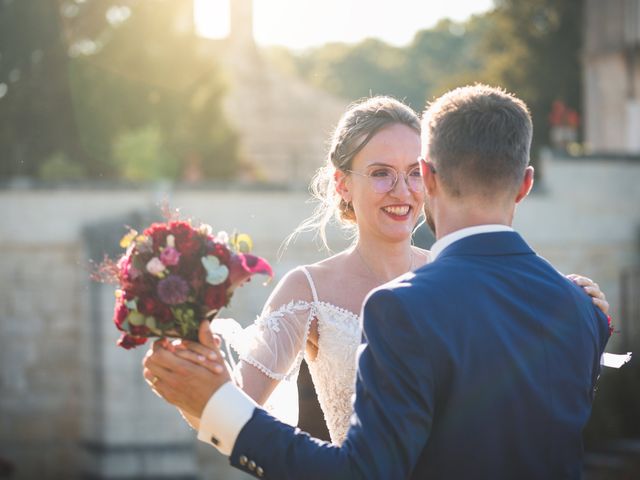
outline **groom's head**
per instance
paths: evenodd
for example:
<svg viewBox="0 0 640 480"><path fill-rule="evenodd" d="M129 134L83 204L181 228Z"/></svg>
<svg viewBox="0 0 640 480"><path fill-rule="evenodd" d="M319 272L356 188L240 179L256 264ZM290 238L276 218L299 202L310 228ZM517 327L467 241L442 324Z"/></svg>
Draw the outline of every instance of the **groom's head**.
<svg viewBox="0 0 640 480"><path fill-rule="evenodd" d="M498 211L511 210L511 218L516 205L528 192L532 183L533 169L528 167L532 132L531 118L525 103L501 89L482 85L476 85L458 88L443 95L428 106L422 119L423 156L426 162L423 169L430 208L439 209L443 216L445 210L452 216L457 206L465 206L460 212L476 210L475 215L485 212L489 216L496 216Z"/></svg>

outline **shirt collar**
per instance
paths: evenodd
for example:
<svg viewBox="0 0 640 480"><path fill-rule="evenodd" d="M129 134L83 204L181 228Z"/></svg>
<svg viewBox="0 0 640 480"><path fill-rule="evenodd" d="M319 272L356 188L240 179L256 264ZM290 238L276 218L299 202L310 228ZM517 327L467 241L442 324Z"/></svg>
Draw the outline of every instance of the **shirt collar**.
<svg viewBox="0 0 640 480"><path fill-rule="evenodd" d="M432 245L430 258L433 262L443 250L455 242L464 238L477 234L499 232L512 232L515 230L507 225L493 224L487 224L485 225L481 225L464 228L453 232L439 239Z"/></svg>

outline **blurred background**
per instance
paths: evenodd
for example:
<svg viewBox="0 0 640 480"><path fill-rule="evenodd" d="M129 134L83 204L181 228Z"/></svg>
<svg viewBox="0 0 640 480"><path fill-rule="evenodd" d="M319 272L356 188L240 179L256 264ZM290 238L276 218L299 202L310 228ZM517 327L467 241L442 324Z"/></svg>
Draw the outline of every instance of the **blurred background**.
<svg viewBox="0 0 640 480"><path fill-rule="evenodd" d="M161 217L159 206L166 201L186 217L212 224L215 230L244 231L253 237L256 253L273 261L277 279L291 267L327 256L312 238L303 236L279 257L280 242L312 211L306 187L314 171L324 162L328 137L346 106L356 99L377 94L395 95L420 112L429 100L451 88L476 81L503 86L525 100L532 111L535 133L532 161L537 170L536 189L519 209L516 226L539 252L565 273L582 273L596 280L609 298L616 331L607 348L613 354L640 349L640 0L451 0L444 2L405 0L376 4L362 0L297 1L291 0L0 0L0 247L0 478L30 479L241 478L216 451L198 442L173 409L151 393L140 375L143 350L124 352L114 346L118 335L112 324L113 288L89 282L90 261L119 253L118 241L128 226L141 227ZM591 420L585 432L586 480L640 478L640 363L634 359L625 369L602 371ZM272 287L255 282L237 291L231 310L223 313L247 324L254 320ZM314 391L303 374L300 387L302 425L321 436L323 420L313 403ZM348 245L338 229L329 234L334 251ZM433 239L422 230L415 241L428 248Z"/></svg>

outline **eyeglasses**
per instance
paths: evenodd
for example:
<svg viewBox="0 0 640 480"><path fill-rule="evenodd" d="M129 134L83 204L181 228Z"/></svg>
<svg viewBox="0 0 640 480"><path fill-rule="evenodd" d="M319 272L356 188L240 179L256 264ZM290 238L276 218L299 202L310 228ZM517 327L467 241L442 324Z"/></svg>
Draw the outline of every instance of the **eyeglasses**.
<svg viewBox="0 0 640 480"><path fill-rule="evenodd" d="M368 173L362 173L351 170L347 170L347 172L364 177L368 178L374 191L380 194L387 193L393 190L397 183L399 176L402 175L409 189L414 192L422 192L424 188L420 170L417 166L406 173L402 172L400 173L395 169L391 167L385 167L381 166L374 169Z"/></svg>

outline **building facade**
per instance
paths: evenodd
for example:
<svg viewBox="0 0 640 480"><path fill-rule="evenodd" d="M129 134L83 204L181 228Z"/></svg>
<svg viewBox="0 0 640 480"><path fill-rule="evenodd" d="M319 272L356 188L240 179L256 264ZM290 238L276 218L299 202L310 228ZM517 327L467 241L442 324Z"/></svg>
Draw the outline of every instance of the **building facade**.
<svg viewBox="0 0 640 480"><path fill-rule="evenodd" d="M584 48L583 57L584 93L585 143L592 153L640 154L640 0L585 0Z"/></svg>

